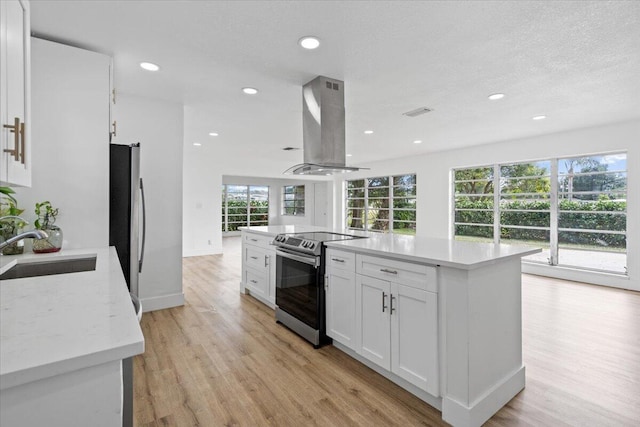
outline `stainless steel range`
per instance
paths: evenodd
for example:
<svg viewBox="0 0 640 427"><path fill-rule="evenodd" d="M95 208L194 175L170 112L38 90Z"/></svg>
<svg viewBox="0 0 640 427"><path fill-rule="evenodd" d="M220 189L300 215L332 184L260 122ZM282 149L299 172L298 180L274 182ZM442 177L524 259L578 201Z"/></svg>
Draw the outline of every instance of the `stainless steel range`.
<svg viewBox="0 0 640 427"><path fill-rule="evenodd" d="M277 235L272 243L276 247L276 320L283 324L313 344L316 349L331 340L326 336L325 321L325 296L324 285L325 263L325 247L324 242L356 239L364 237L337 233L325 232L309 232L303 233Z"/></svg>

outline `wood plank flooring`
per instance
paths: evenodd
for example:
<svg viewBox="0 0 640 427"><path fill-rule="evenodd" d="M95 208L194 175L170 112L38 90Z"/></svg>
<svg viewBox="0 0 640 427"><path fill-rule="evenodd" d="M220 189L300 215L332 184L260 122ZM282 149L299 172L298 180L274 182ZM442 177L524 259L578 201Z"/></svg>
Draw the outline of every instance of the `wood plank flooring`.
<svg viewBox="0 0 640 427"><path fill-rule="evenodd" d="M184 258L185 306L143 314L142 327L146 341L146 352L134 360L135 422L138 426L445 426L438 411L331 346L315 350L306 342L275 322L273 311L251 297L239 294L240 270L240 238L225 238L225 255ZM485 424L492 426L640 426L640 293L523 275L523 347L527 387Z"/></svg>

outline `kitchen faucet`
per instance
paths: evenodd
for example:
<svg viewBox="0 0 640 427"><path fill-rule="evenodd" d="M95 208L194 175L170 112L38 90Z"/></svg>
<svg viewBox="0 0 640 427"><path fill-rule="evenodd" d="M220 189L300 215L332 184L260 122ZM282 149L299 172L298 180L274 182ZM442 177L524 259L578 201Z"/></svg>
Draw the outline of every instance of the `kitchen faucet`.
<svg viewBox="0 0 640 427"><path fill-rule="evenodd" d="M48 238L48 234L42 230L32 230L17 235L12 237L8 239L3 242L0 242L0 251L11 244L26 238L34 238L39 240ZM20 217L16 216L6 216L0 217L0 222L5 219L13 218L25 221Z"/></svg>

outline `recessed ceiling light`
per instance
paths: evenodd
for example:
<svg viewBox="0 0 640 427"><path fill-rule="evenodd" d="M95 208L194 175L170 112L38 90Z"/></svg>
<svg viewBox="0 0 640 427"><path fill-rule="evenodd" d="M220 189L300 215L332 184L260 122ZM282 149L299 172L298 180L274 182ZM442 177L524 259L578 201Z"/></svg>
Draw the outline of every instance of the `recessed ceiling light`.
<svg viewBox="0 0 640 427"><path fill-rule="evenodd" d="M306 49L311 50L315 49L319 47L320 43L319 39L313 36L306 36L301 38L298 42L300 46Z"/></svg>
<svg viewBox="0 0 640 427"><path fill-rule="evenodd" d="M219 134L215 132L210 132L209 135L212 136L218 136Z"/></svg>
<svg viewBox="0 0 640 427"><path fill-rule="evenodd" d="M538 115L531 118L534 120L541 120L546 119L546 116L544 115Z"/></svg>
<svg viewBox="0 0 640 427"><path fill-rule="evenodd" d="M414 140L413 142L414 144L418 144L422 143L422 140Z"/></svg>
<svg viewBox="0 0 640 427"><path fill-rule="evenodd" d="M488 96L488 99L493 100L497 100L502 99L505 95L502 93L496 93Z"/></svg>
<svg viewBox="0 0 640 427"><path fill-rule="evenodd" d="M367 134L372 134L375 133L371 130L365 130L364 133Z"/></svg>
<svg viewBox="0 0 640 427"><path fill-rule="evenodd" d="M352 154L346 154L346 157L352 157Z"/></svg>
<svg viewBox="0 0 640 427"><path fill-rule="evenodd" d="M254 88L248 87L246 87L241 90L246 94L253 95L254 95L258 93L258 90Z"/></svg>
<svg viewBox="0 0 640 427"><path fill-rule="evenodd" d="M140 67L146 70L151 71L157 71L161 68L159 66L153 63L147 62L141 62L140 65Z"/></svg>
<svg viewBox="0 0 640 427"><path fill-rule="evenodd" d="M203 144L196 142L192 144L195 146L200 146Z"/></svg>

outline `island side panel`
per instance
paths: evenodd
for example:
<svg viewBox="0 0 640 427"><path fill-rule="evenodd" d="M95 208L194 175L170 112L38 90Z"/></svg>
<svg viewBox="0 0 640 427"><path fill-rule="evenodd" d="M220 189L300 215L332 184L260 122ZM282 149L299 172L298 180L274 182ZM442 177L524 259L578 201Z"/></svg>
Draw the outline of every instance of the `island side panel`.
<svg viewBox="0 0 640 427"><path fill-rule="evenodd" d="M524 387L524 369L522 362L521 279L520 258L513 258L472 270L461 270L450 268L441 268L441 294L443 344L442 367L445 376L443 396L443 419L456 426L479 426L496 412Z"/></svg>

